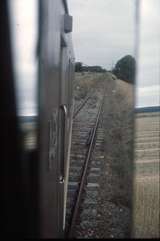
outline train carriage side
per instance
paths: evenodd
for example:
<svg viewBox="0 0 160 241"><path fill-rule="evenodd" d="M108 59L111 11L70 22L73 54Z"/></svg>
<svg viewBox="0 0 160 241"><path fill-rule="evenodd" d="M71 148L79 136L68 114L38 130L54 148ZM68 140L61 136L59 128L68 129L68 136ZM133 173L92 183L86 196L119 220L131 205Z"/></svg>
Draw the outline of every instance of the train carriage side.
<svg viewBox="0 0 160 241"><path fill-rule="evenodd" d="M40 227L41 232L40 236L45 237L58 237L63 236L65 215L65 204L67 184L67 176L69 161L69 150L71 138L71 123L73 108L71 99L72 97L72 83L74 59L71 38L70 34L72 30L72 18L69 16L66 1L52 0L41 1L41 10L42 17L40 20L41 27L40 46L40 63L39 67L40 71L40 87L39 91L40 107L40 119L39 138L40 150L39 154L40 160L40 206L41 214L40 218L41 222Z"/></svg>
<svg viewBox="0 0 160 241"><path fill-rule="evenodd" d="M2 129L2 133L3 139L1 139L0 152L3 157L1 162L0 189L1 192L0 219L3 224L1 233L10 236L49 238L57 238L64 237L65 219L65 206L66 202L71 136L73 110L72 89L72 82L74 75L74 56L71 37L72 27L72 18L69 14L66 0L41 0L37 1L36 15L39 15L38 26L38 38L37 53L38 65L37 88L38 97L36 103L38 107L37 114L35 118L36 126L34 133L36 141L36 145L29 150L22 148L22 139L20 138L22 131L20 124L20 118L17 113L16 89L15 86L16 78L13 70L16 64L15 52L18 51L21 53L22 49L20 48L14 52L13 50L12 27L12 22L8 20L14 18L10 13L10 3L14 5L17 1L20 13L24 11L22 2L28 4L28 0L0 1L0 9L1 13L0 30L1 34L0 43L2 57L1 62L2 67L0 71L3 78L0 83L2 91L2 108L0 121ZM16 22L13 22L14 27L17 27ZM26 28L22 28L22 35ZM30 1L31 7L34 1ZM21 16L23 20L23 13Z"/></svg>

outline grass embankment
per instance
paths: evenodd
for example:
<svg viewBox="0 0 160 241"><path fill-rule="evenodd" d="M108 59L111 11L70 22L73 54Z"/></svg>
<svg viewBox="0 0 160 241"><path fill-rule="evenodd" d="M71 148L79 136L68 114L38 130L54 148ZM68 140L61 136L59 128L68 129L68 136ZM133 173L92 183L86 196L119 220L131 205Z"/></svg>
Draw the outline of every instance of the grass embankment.
<svg viewBox="0 0 160 241"><path fill-rule="evenodd" d="M131 207L132 195L133 161L133 137L134 115L134 107L133 96L134 86L123 81L115 78L110 74L106 80L106 96L104 104L103 123L105 134L104 152L105 156L105 160L102 167L100 184L99 203L99 214L100 218L98 228L99 228L100 238L128 238L130 234L131 214L132 212Z"/></svg>
<svg viewBox="0 0 160 241"><path fill-rule="evenodd" d="M79 101L80 100L85 98L89 92L95 88L97 88L99 84L101 84L104 80L104 73L95 73L87 72L83 72L81 73L77 73L75 74L75 78L73 87L74 91L74 96L75 100Z"/></svg>
<svg viewBox="0 0 160 241"><path fill-rule="evenodd" d="M110 96L110 100L106 98L107 102L109 100L106 112L107 116L108 115L106 123L107 126L106 131L106 155L110 154L111 158L110 166L112 173L111 177L112 181L112 201L119 205L123 205L130 208L131 206L132 181L133 173L133 129L134 119L133 110L134 106L133 99L133 85L127 83L121 80L116 79L115 86L111 92Z"/></svg>

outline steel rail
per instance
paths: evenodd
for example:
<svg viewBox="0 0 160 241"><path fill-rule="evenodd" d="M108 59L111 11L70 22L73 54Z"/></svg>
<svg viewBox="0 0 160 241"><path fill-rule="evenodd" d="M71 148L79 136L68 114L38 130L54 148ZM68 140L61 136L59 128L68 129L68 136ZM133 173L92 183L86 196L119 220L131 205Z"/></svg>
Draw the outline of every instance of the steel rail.
<svg viewBox="0 0 160 241"><path fill-rule="evenodd" d="M79 188L76 200L75 205L73 209L73 213L72 214L70 227L68 233L67 238L73 238L74 230L75 225L79 208L82 195L83 190L85 183L86 180L88 167L92 152L94 146L94 142L98 125L101 112L104 101L104 95L103 98L100 104L98 112L96 117L96 121L93 129L92 134L90 145L87 153L85 162L81 179L79 186Z"/></svg>
<svg viewBox="0 0 160 241"><path fill-rule="evenodd" d="M74 119L83 107L85 105L89 98L91 98L90 94L88 97L86 97L84 101L78 106L73 115L73 119Z"/></svg>

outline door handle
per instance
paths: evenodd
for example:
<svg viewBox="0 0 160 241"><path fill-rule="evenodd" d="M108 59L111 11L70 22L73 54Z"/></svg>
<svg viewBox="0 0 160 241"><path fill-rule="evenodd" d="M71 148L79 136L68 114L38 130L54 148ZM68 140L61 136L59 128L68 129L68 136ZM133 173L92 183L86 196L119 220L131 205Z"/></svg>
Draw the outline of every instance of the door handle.
<svg viewBox="0 0 160 241"><path fill-rule="evenodd" d="M61 121L60 130L61 128L60 135L61 146L60 155L60 172L59 181L60 183L64 183L65 169L64 171L65 161L65 138L66 140L65 135L66 129L67 113L67 109L66 105L61 105L60 107L61 117Z"/></svg>

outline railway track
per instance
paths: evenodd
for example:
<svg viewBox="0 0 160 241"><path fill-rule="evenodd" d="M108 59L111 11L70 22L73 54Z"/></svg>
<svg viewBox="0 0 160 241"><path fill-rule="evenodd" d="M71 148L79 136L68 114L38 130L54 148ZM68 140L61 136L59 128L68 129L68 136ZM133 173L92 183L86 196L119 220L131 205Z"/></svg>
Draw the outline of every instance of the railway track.
<svg viewBox="0 0 160 241"><path fill-rule="evenodd" d="M99 186L98 181L100 174L101 161L104 157L103 148L102 149L104 138L103 130L100 125L100 119L103 103L104 96L101 92L100 96L102 97L89 96L85 99L75 116L77 116L73 123L72 144L71 152L70 169L69 175L68 194L67 200L66 219L66 234L67 238L73 238L96 237L95 231L95 227L97 223L97 210L98 190Z"/></svg>
<svg viewBox="0 0 160 241"><path fill-rule="evenodd" d="M88 95L84 100L83 102L79 104L75 111L73 115L73 120L75 118L80 111L91 97L91 95Z"/></svg>

